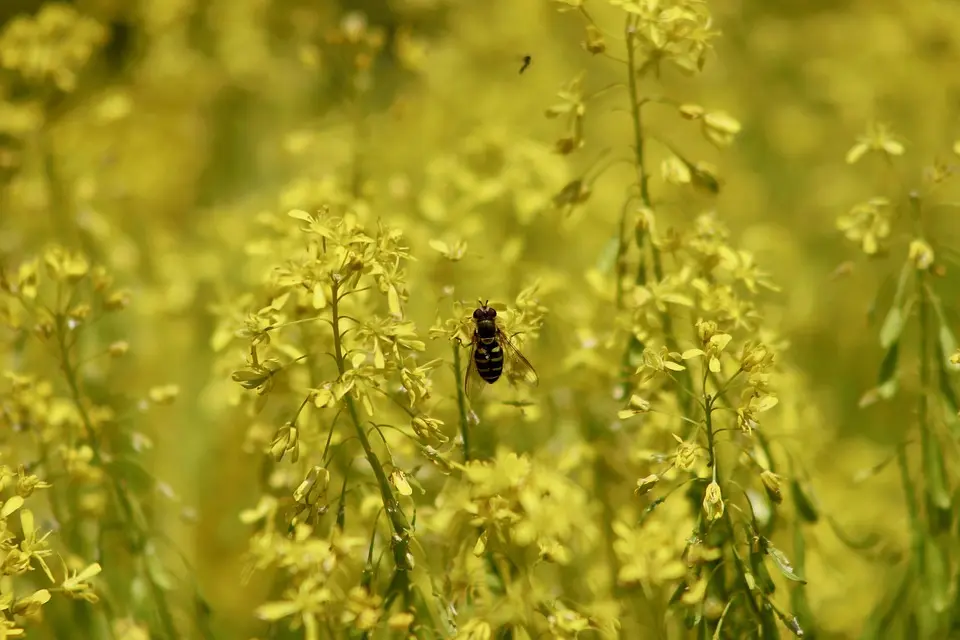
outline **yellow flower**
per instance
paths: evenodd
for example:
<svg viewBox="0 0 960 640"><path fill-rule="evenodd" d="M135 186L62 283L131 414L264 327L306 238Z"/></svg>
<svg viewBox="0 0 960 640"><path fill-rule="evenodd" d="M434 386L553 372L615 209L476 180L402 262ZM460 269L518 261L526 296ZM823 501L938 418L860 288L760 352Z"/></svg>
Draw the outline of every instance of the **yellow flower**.
<svg viewBox="0 0 960 640"><path fill-rule="evenodd" d="M692 468L696 461L701 449L695 442L686 442L679 436L673 433L673 437L679 444L674 457L674 464L677 469L682 471L686 471Z"/></svg>
<svg viewBox="0 0 960 640"><path fill-rule="evenodd" d="M890 157L903 155L904 151L904 144L895 138L886 125L875 123L868 128L867 133L857 138L856 144L847 152L846 159L847 164L854 164L868 152L881 152Z"/></svg>
<svg viewBox="0 0 960 640"><path fill-rule="evenodd" d="M51 597L50 592L46 589L41 589L26 597L18 599L11 608L12 613L18 616L29 617L33 617L39 614L41 607L49 601Z"/></svg>
<svg viewBox="0 0 960 640"><path fill-rule="evenodd" d="M684 559L688 535L693 524L687 506L681 501L667 500L638 526L635 517L617 520L612 524L615 535L614 550L621 564L617 579L621 585L636 585L643 584L651 586L663 585L682 578L687 573L687 565Z"/></svg>
<svg viewBox="0 0 960 640"><path fill-rule="evenodd" d="M472 619L466 622L458 631L453 640L491 640L493 633L491 626L486 620Z"/></svg>
<svg viewBox="0 0 960 640"><path fill-rule="evenodd" d="M888 237L891 231L890 208L890 201L884 197L875 197L865 202L857 204L846 214L838 217L836 225L839 230L844 233L847 239L861 243L862 252L868 255L874 255L880 250L881 241Z"/></svg>
<svg viewBox="0 0 960 640"><path fill-rule="evenodd" d="M411 496L413 492L404 472L396 468L390 475L390 482L396 487L399 494L403 496Z"/></svg>
<svg viewBox="0 0 960 640"><path fill-rule="evenodd" d="M724 505L720 486L716 481L712 481L707 487L705 492L702 506L709 522L715 521L722 517L724 512Z"/></svg>
<svg viewBox="0 0 960 640"><path fill-rule="evenodd" d="M8 22L0 35L0 66L19 72L26 80L51 81L60 90L68 92L75 88L78 73L99 46L106 42L108 32L102 24L77 12L72 6L61 2L44 3L35 17L18 16Z"/></svg>
<svg viewBox="0 0 960 640"><path fill-rule="evenodd" d="M383 613L382 606L382 597L370 593L362 587L355 587L350 590L346 604L346 608L341 616L341 621L352 626L359 631L370 631L376 627Z"/></svg>
<svg viewBox="0 0 960 640"><path fill-rule="evenodd" d="M99 597L95 592L92 585L89 580L99 574L102 570L99 563L94 563L71 575L65 564L64 571L68 577L64 579L60 586L61 590L72 598L85 600L91 603L95 603L99 601Z"/></svg>
<svg viewBox="0 0 960 640"><path fill-rule="evenodd" d="M928 243L921 239L913 239L909 246L909 257L917 269L923 271L928 270L934 261L934 252L932 248Z"/></svg>
<svg viewBox="0 0 960 640"><path fill-rule="evenodd" d="M741 129L741 124L734 118L723 111L707 112L702 119L702 127L703 135L709 140L718 146L727 146L732 143L734 139Z"/></svg>
<svg viewBox="0 0 960 640"><path fill-rule="evenodd" d="M388 620L388 625L390 629L397 631L407 631L412 623L414 622L415 618L413 614L409 612L399 612L392 615Z"/></svg>

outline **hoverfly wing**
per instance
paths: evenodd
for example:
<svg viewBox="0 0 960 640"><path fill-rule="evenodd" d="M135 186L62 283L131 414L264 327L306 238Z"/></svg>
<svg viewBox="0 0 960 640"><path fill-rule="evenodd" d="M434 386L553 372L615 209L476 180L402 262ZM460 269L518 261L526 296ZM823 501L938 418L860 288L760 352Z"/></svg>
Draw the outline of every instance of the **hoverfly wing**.
<svg viewBox="0 0 960 640"><path fill-rule="evenodd" d="M504 354L507 365L508 376L512 379L521 379L533 386L537 386L539 382L538 374L534 368L522 353L514 346L510 340L501 329L498 333L498 341Z"/></svg>
<svg viewBox="0 0 960 640"><path fill-rule="evenodd" d="M471 403L478 399L483 390L488 385L481 377L477 369L475 356L476 348L475 339L471 348L464 378L464 392L467 398Z"/></svg>

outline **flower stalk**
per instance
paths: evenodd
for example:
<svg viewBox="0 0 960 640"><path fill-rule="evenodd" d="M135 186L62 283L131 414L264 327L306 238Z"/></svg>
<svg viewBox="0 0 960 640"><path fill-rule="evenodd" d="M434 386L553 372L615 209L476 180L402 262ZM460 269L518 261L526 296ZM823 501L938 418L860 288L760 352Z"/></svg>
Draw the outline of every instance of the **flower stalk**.
<svg viewBox="0 0 960 640"><path fill-rule="evenodd" d="M61 361L61 368L70 393L71 400L79 415L91 446L93 462L105 471L105 477L109 479L110 485L117 502L131 549L136 553L141 567L141 571L150 590L159 620L168 637L178 637L177 628L168 604L166 594L147 569L142 554L147 552L147 540L149 536L146 524L141 521L126 488L115 476L106 469L99 439L92 420L83 400L76 370L70 356L70 347L67 341L68 331L67 318L59 312L56 316L56 339ZM105 551L101 548L100 555Z"/></svg>
<svg viewBox="0 0 960 640"><path fill-rule="evenodd" d="M649 189L649 173L647 169L645 155L646 145L641 108L648 102L639 95L638 79L643 70L637 65L636 42L638 19L636 15L628 13L625 22L625 36L627 55L627 75L634 148L634 164L637 176L637 186L641 203L648 210L654 209ZM651 233L644 233L642 243L637 247L641 254L635 282L640 285L646 282L646 262L644 258L645 252L649 254L654 279L658 282L663 281L664 275L660 250L653 240ZM688 395L693 386L688 370L678 372L680 378L675 390L678 405L685 415L689 415L691 408L691 399ZM659 313L666 347L671 352L679 351L672 315L665 310ZM632 354L642 351L644 347L635 335L631 335L622 360L629 367ZM630 397L632 386L627 377L622 390L624 399ZM621 224L621 231L625 225Z"/></svg>
<svg viewBox="0 0 960 640"><path fill-rule="evenodd" d="M462 443L462 451L464 463L471 459L470 438L470 431L464 385L465 368L462 366L461 345L458 340L452 340L454 375L456 388L459 425Z"/></svg>
<svg viewBox="0 0 960 640"><path fill-rule="evenodd" d="M365 456L375 476L384 507L399 545L407 546L409 538L409 524L394 494L389 481L364 429L353 397L348 392L343 399ZM340 281L334 277L332 284L331 307L331 320L333 332L334 355L338 371L341 378L346 372L346 364L343 352L342 335L340 329L341 316L339 309L341 298ZM405 556L398 564L398 569L408 568Z"/></svg>

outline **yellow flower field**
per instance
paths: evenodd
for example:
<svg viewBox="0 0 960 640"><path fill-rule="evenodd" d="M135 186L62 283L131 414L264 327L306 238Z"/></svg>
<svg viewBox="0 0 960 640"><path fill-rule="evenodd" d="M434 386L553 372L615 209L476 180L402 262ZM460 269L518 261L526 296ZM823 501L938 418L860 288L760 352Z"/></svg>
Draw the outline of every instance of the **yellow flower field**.
<svg viewBox="0 0 960 640"><path fill-rule="evenodd" d="M960 314L960 188L960 5L936 0L852 0L830 3L699 0L6 0L0 11L0 638L181 639L455 639L459 640L837 638L946 640L960 637Z"/></svg>

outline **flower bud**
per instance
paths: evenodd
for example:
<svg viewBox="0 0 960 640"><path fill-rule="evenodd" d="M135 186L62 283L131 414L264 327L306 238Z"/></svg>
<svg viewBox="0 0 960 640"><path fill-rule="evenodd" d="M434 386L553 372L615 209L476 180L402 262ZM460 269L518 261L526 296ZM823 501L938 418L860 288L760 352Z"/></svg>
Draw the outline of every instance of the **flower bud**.
<svg viewBox="0 0 960 640"><path fill-rule="evenodd" d="M637 481L637 486L634 491L635 495L639 497L644 495L654 488L661 478L656 474L651 474Z"/></svg>
<svg viewBox="0 0 960 640"><path fill-rule="evenodd" d="M724 512L724 506L721 489L717 482L713 481L707 487L704 496L702 507L707 517L707 520L711 522L715 521L722 517Z"/></svg>
<svg viewBox="0 0 960 640"><path fill-rule="evenodd" d="M782 500L782 494L780 484L780 479L778 475L768 470L764 470L761 474L761 480L768 497L776 504L781 504Z"/></svg>

